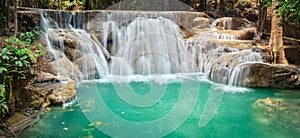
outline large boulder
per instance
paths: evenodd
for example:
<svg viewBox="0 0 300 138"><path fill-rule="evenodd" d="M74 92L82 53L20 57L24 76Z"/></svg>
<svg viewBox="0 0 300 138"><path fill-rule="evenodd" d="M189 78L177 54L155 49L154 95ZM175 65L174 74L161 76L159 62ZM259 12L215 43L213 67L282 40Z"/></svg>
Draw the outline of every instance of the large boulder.
<svg viewBox="0 0 300 138"><path fill-rule="evenodd" d="M80 70L79 70L77 65L72 62L67 58L66 57L62 57L62 58L56 60L49 63L51 67L53 72L49 72L56 75L60 75L63 76L68 77L74 80L80 80L82 77L83 76Z"/></svg>
<svg viewBox="0 0 300 138"><path fill-rule="evenodd" d="M51 104L62 104L68 102L72 100L76 97L76 86L74 81L68 78L66 78L58 76L53 75L53 74L42 72L39 76L35 78L34 83L30 84L31 85L26 86L26 92L29 93L34 93L32 102L30 102L30 104L35 106L36 107L43 108ZM38 102L38 104L35 103ZM40 98L35 98L38 97Z"/></svg>
<svg viewBox="0 0 300 138"><path fill-rule="evenodd" d="M80 50L67 47L65 47L64 52L66 56L70 61L74 61L79 58L83 55L82 51L80 51Z"/></svg>
<svg viewBox="0 0 300 138"><path fill-rule="evenodd" d="M193 29L206 29L210 28L210 24L212 23L212 19L211 18L201 17L195 17L197 18L193 19L192 23Z"/></svg>
<svg viewBox="0 0 300 138"><path fill-rule="evenodd" d="M64 55L64 53L63 52L59 50L51 49L51 50L47 48L42 49L45 51L45 55L42 57L46 60L44 61L50 62L54 61L54 60L62 58Z"/></svg>
<svg viewBox="0 0 300 138"><path fill-rule="evenodd" d="M246 27L247 27L247 22L245 20L236 18L228 17L224 17L222 18L218 18L215 22L215 27L219 30L240 30Z"/></svg>
<svg viewBox="0 0 300 138"><path fill-rule="evenodd" d="M224 17L222 18L216 19L211 25L211 30L213 30L214 31L213 36L213 38L218 39L230 39L247 40L251 40L254 38L255 34L255 32L257 32L255 27L250 27L253 26L249 21L245 19L241 19L229 17Z"/></svg>
<svg viewBox="0 0 300 138"><path fill-rule="evenodd" d="M63 46L66 47L72 48L74 49L78 49L79 47L79 43L77 39L76 33L72 30L66 29L55 29L48 31L48 37L50 42L58 49L59 49L63 48L61 44L65 45Z"/></svg>
<svg viewBox="0 0 300 138"><path fill-rule="evenodd" d="M246 70L250 70L249 71L248 77L245 78L243 84L247 87L259 87L270 88L291 89L299 89L300 87L300 77L299 70L296 68L292 66L274 65L262 63L255 63L253 64L248 64L246 68Z"/></svg>
<svg viewBox="0 0 300 138"><path fill-rule="evenodd" d="M74 61L74 62L78 67L78 68L82 73L84 78L86 79L90 79L99 78L98 70L103 70L102 67L100 60L96 58L100 58L95 54L86 54Z"/></svg>

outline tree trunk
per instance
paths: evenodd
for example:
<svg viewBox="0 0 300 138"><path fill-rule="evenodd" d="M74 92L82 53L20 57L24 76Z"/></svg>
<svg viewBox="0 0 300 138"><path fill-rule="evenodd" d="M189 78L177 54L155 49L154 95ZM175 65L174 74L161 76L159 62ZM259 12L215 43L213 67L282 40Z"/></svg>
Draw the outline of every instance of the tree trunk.
<svg viewBox="0 0 300 138"><path fill-rule="evenodd" d="M200 11L205 11L206 9L206 0L200 0L200 1L199 5L200 3L199 7Z"/></svg>
<svg viewBox="0 0 300 138"><path fill-rule="evenodd" d="M10 17L10 13L9 15L10 9L9 10L10 3L7 1L5 1L5 6L4 7L6 19L5 22L5 26L4 24L5 28L5 35L8 35L9 33L9 27Z"/></svg>
<svg viewBox="0 0 300 138"><path fill-rule="evenodd" d="M17 8L16 4L17 6L16 0L13 0L13 6L14 10L13 8L14 16L14 37L16 37L18 32L18 19L17 12Z"/></svg>
<svg viewBox="0 0 300 138"><path fill-rule="evenodd" d="M225 12L225 8L224 4L225 6L224 0L220 0L219 7L221 9L219 9L222 15L223 15L227 14Z"/></svg>
<svg viewBox="0 0 300 138"><path fill-rule="evenodd" d="M278 9L276 9L276 7L278 4L279 3L274 0L272 1L275 3L273 3L271 7L270 7L272 12L271 19L271 35L269 43L269 46L271 50L271 53L273 57L273 63L278 64L288 64L287 60L286 60L284 51L283 42L283 28L281 24L281 21L282 17L278 15Z"/></svg>
<svg viewBox="0 0 300 138"><path fill-rule="evenodd" d="M217 1L219 0L215 0L214 5L214 9L217 10Z"/></svg>
<svg viewBox="0 0 300 138"><path fill-rule="evenodd" d="M267 8L265 6L265 2L261 0L259 0L259 12L258 17L259 15L259 22L258 20L259 26L257 35L257 39L260 40L262 36L264 31L265 23L267 16Z"/></svg>

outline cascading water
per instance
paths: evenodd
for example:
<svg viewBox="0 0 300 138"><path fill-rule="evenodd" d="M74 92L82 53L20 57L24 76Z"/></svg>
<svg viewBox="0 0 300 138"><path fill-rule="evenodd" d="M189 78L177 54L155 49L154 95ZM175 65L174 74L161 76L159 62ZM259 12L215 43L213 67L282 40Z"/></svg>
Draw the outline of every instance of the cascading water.
<svg viewBox="0 0 300 138"><path fill-rule="evenodd" d="M215 82L217 82L237 86L244 86L241 80L245 78L248 74L248 70L242 68L248 65L245 63L254 62L262 62L262 58L259 51L247 50L241 50L236 48L232 48L221 44L217 44L216 42L237 41L235 34L219 33L218 30L217 24L222 23L222 29L232 29L233 25L232 24L232 18L224 18L226 19L222 22L218 19L214 21L211 25L210 32L200 33L196 39L190 39L186 41L186 44L189 48L197 65L197 70L205 74L207 78ZM225 31L231 31L227 30Z"/></svg>
<svg viewBox="0 0 300 138"><path fill-rule="evenodd" d="M111 66L111 73L115 75L129 75L130 73L137 74L147 75L154 74L167 74L179 72L187 73L188 72L196 72L195 68L196 66L192 59L192 57L185 46L183 41L181 37L179 27L175 23L170 20L160 17L155 19L151 18L137 18L131 22L128 26L124 26L116 27L116 23L111 22L107 22L107 24L104 24L104 31L111 29L107 27L115 28L111 33L112 39L114 43L111 48L111 52L113 56ZM118 66L122 64L122 69ZM104 33L107 35L109 33ZM108 36L103 36L106 38Z"/></svg>
<svg viewBox="0 0 300 138"><path fill-rule="evenodd" d="M61 12L55 13L57 18L55 19L49 17L47 12L42 12L42 28L45 33L45 38L49 51L53 56L52 62L50 63L56 72L55 73L63 76L72 78L76 80L101 78L102 77L109 73L108 64L102 52L100 46L96 42L92 40L91 35L84 30L79 28L83 28L83 16L79 14L73 14L66 12Z"/></svg>
<svg viewBox="0 0 300 138"><path fill-rule="evenodd" d="M47 12L43 12L43 26L49 49L53 54L54 60L52 64L56 69L59 74L74 78L78 80L100 78L108 74L119 75L129 75L138 74L142 75L161 74L196 72L204 73L208 79L217 82L232 85L244 85L237 83L241 78L247 74L245 69L237 69L246 66L246 62L262 62L261 57L259 53L254 51L228 47L221 43L216 43L222 41L236 41L238 35L232 33L230 29L235 30L248 27L242 23L239 28L235 25L239 22L230 18L216 19L210 26L210 30L198 33L196 38L184 40L181 35L181 30L178 25L186 25L187 29L192 28L189 23L181 20L178 15L183 13L176 13L168 12L164 13L152 12L140 12L136 13L126 12L103 12L92 19L87 19L83 13L57 12L51 19ZM90 36L97 36L106 50L107 49L112 56L109 65L102 53L101 44L94 41ZM69 70L66 65L71 66Z"/></svg>

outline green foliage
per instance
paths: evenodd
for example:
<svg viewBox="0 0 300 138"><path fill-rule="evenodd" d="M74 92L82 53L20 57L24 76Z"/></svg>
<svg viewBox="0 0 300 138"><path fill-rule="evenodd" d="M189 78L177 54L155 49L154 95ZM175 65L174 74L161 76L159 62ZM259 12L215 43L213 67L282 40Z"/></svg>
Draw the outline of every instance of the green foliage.
<svg viewBox="0 0 300 138"><path fill-rule="evenodd" d="M0 54L0 75L1 73L0 80L0 85L1 91L0 96L1 100L0 101L0 105L1 109L0 112L2 115L6 113L8 110L7 111L6 98L7 93L8 91L10 96L12 93L12 88L13 90L12 84L19 84L20 79L21 80L26 80L26 77L31 74L30 72L30 68L36 65L38 56L43 55L43 51L37 49L43 45L34 43L35 39L35 36L39 34L39 31L36 29L30 32L20 33L20 39L15 37L11 37L3 40L1 41Z"/></svg>
<svg viewBox="0 0 300 138"><path fill-rule="evenodd" d="M300 23L300 0L275 0L280 4L275 8L278 8L279 11L278 14L283 17L284 20L287 21L298 24ZM266 2L266 7L268 7L275 3L271 1L273 1L274 0L261 0L265 2Z"/></svg>
<svg viewBox="0 0 300 138"><path fill-rule="evenodd" d="M1 116L0 117L4 115L8 112L8 108L6 102L6 94L4 85L0 84L0 114Z"/></svg>
<svg viewBox="0 0 300 138"><path fill-rule="evenodd" d="M283 0L285 1L281 3L279 11L279 15L282 15L287 19L296 23L300 23L300 1L298 0Z"/></svg>
<svg viewBox="0 0 300 138"><path fill-rule="evenodd" d="M22 40L27 44L31 44L37 39L35 37L39 35L41 32L39 28L34 28L32 31L23 33L20 33L20 39Z"/></svg>
<svg viewBox="0 0 300 138"><path fill-rule="evenodd" d="M64 10L80 10L84 8L85 0L72 0L74 1L68 0L41 0L42 3L48 3L49 7L49 8L53 9Z"/></svg>

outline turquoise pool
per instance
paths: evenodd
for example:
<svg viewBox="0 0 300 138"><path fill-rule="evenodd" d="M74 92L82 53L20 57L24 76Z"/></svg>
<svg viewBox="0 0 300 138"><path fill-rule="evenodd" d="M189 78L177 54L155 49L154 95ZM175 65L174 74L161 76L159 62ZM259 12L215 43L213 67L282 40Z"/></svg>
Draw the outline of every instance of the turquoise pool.
<svg viewBox="0 0 300 138"><path fill-rule="evenodd" d="M189 137L193 138L204 137L241 137L245 138L250 137L295 137L300 135L300 128L299 124L300 118L299 94L295 91L289 91L269 89L253 89L239 88L213 83L204 79L195 77L182 78L177 76L170 77L161 77L132 79L116 79L121 81L108 80L87 81L77 83L78 96L76 101L72 104L68 106L47 108L45 113L41 115L41 119L38 123L22 132L18 137L89 137L161 137L161 136L169 138L178 137ZM253 104L259 99L269 97L286 101L292 105L285 105L281 108L291 107L287 109L277 110L267 106L264 108L255 107ZM121 96L129 90L134 92L138 95ZM132 100L145 101L141 103L131 103Z"/></svg>

